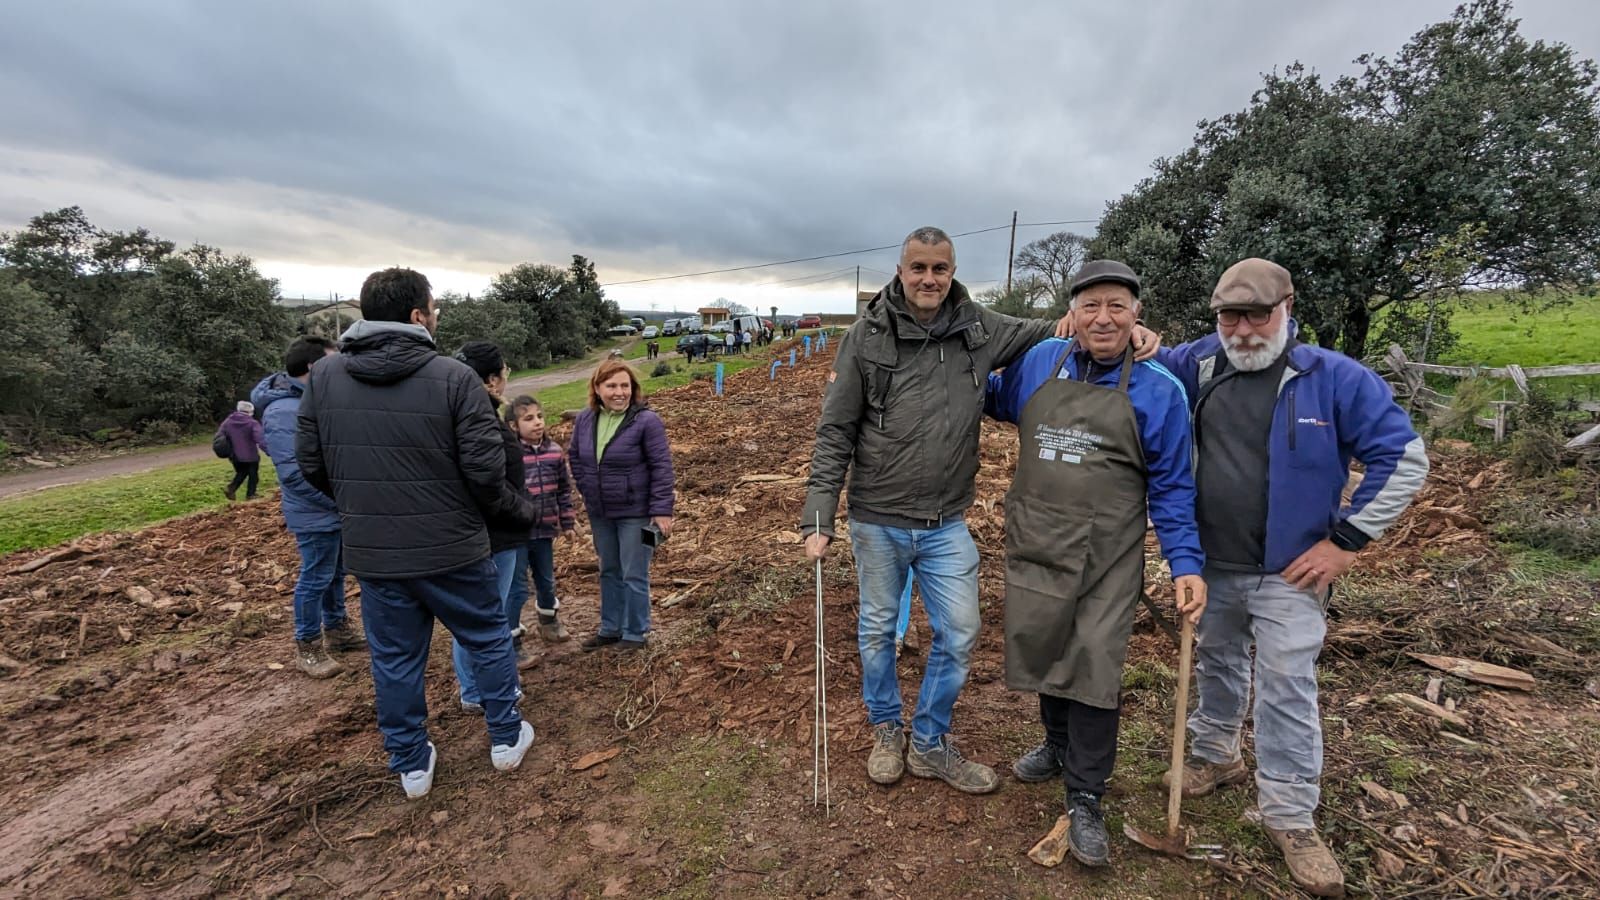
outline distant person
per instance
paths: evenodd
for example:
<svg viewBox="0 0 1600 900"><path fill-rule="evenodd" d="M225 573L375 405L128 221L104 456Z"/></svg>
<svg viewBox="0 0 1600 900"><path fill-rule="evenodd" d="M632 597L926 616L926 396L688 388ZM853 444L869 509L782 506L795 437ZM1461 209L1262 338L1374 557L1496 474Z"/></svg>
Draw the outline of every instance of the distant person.
<svg viewBox="0 0 1600 900"><path fill-rule="evenodd" d="M261 416L267 451L274 465L281 494L281 510L287 530L294 536L301 563L293 594L294 635L298 668L313 679L331 677L343 667L330 653L365 651L367 642L348 623L345 599L345 577L338 510L330 497L308 484L301 471L294 451L298 412L312 366L338 351L330 340L313 336L296 337L285 353L284 370L264 377L252 391L252 399Z"/></svg>
<svg viewBox="0 0 1600 900"><path fill-rule="evenodd" d="M536 509L536 518L527 545L527 556L534 586L539 634L544 642L565 642L571 637L558 617L560 604L556 592L553 555L554 539L575 532L573 489L566 451L548 435L541 404L532 397L520 396L509 405L506 415L519 437L525 475L525 487ZM515 596L507 608L515 629L519 628L521 610L529 597L524 579L520 603ZM519 643L519 666L525 664Z"/></svg>
<svg viewBox="0 0 1600 900"><path fill-rule="evenodd" d="M497 584L485 519L531 518L531 503L507 482L504 431L481 380L470 367L437 353L433 339L439 310L426 277L410 269L392 268L370 274L359 295L362 317L342 335L343 352L314 367L299 413L295 452L307 482L333 497L341 517L345 563L361 584L362 619L369 643L378 722L390 763L409 799L431 791L438 754L428 738L424 675L435 617L467 650L490 735L492 765L503 772L518 768L534 740L534 729L518 712L515 656Z"/></svg>
<svg viewBox="0 0 1600 900"><path fill-rule="evenodd" d="M725 353L730 355L737 352L737 337L731 330L725 334L724 345L725 343Z"/></svg>
<svg viewBox="0 0 1600 900"><path fill-rule="evenodd" d="M256 499L259 476L259 450L267 449L261 425L253 416L254 406L250 401L242 400L236 404L236 409L221 422L218 430L228 441L234 477L223 492L229 501L235 500L237 491L241 484L246 484L246 500Z"/></svg>
<svg viewBox="0 0 1600 900"><path fill-rule="evenodd" d="M639 379L625 363L607 360L600 365L590 379L588 407L577 416L568 450L572 473L585 502L600 568L601 611L599 630L581 645L586 652L613 644L623 651L643 649L650 626L649 568L656 546L670 535L673 525L674 477L670 448L662 419L645 404Z"/></svg>
<svg viewBox="0 0 1600 900"><path fill-rule="evenodd" d="M752 334L749 329L745 329L742 333L742 352L747 353L751 352L752 340Z"/></svg>
<svg viewBox="0 0 1600 900"><path fill-rule="evenodd" d="M659 358L660 346L658 341L652 340L647 343L647 357L653 360Z"/></svg>
<svg viewBox="0 0 1600 900"><path fill-rule="evenodd" d="M527 543L531 533L532 512L531 503L527 509L519 508L513 516L485 516L497 582L497 593L510 629L519 669L535 661L524 653L521 644L520 612L526 598ZM500 349L494 344L486 341L472 341L464 344L453 357L471 368L481 379L493 405L498 408L502 403L509 372ZM468 713L482 714L483 710L470 656L459 640L452 643L452 660L458 682L461 708ZM524 492L525 475L520 441L508 422L500 425L505 454L504 477L510 490Z"/></svg>

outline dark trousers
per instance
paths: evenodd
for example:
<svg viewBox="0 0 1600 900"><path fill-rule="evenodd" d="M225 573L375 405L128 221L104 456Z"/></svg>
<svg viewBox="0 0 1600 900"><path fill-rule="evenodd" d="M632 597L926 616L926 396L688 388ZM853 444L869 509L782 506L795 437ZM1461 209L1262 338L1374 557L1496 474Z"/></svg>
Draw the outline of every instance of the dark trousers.
<svg viewBox="0 0 1600 900"><path fill-rule="evenodd" d="M392 771L404 773L426 768L428 739L424 677L435 617L442 622L468 654L492 744L514 745L519 738L522 720L516 704L517 670L507 619L499 594L495 564L489 558L433 577L409 579L360 579L362 618L369 645L378 721Z"/></svg>
<svg viewBox="0 0 1600 900"><path fill-rule="evenodd" d="M559 606L559 602L555 592L555 584L553 554L553 538L533 538L527 543L528 561L532 575L532 581L536 596L536 608L539 615L546 616L555 615Z"/></svg>
<svg viewBox="0 0 1600 900"><path fill-rule="evenodd" d="M259 478L259 460L250 462L242 462L235 460L232 464L235 474L228 488L230 492L236 491L239 486L247 482L246 495L248 499L256 496Z"/></svg>
<svg viewBox="0 0 1600 900"><path fill-rule="evenodd" d="M1047 742L1060 751L1064 767L1064 780L1069 791L1085 791L1099 796L1104 794L1115 764L1120 708L1106 709L1090 706L1075 700L1040 694L1040 711Z"/></svg>

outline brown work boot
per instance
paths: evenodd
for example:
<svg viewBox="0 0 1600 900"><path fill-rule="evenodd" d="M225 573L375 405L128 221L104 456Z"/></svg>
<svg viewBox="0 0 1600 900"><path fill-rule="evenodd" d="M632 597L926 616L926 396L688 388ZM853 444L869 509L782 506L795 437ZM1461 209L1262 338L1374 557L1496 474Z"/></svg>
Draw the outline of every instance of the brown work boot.
<svg viewBox="0 0 1600 900"><path fill-rule="evenodd" d="M897 722L883 722L873 727L875 742L867 763L869 778L878 784L892 785L902 777L905 767L904 756L907 742L904 727Z"/></svg>
<svg viewBox="0 0 1600 900"><path fill-rule="evenodd" d="M523 670L535 667L542 661L542 656L534 652L529 643L524 640L522 635L513 636L513 644L517 669Z"/></svg>
<svg viewBox="0 0 1600 900"><path fill-rule="evenodd" d="M1242 758L1228 763L1214 763L1190 756L1183 765L1183 797L1190 798L1205 796L1211 793L1219 786L1241 784L1249 779L1250 773ZM1162 786L1170 788L1172 774L1170 770L1162 775Z"/></svg>
<svg viewBox="0 0 1600 900"><path fill-rule="evenodd" d="M314 679L324 679L337 674L342 668L339 662L328 654L320 639L296 641L297 651L297 664L301 671Z"/></svg>
<svg viewBox="0 0 1600 900"><path fill-rule="evenodd" d="M1326 897L1342 897L1344 893L1344 882L1341 869L1330 850L1317 833L1311 829L1296 829L1284 831L1266 828L1267 834L1282 852L1292 877L1296 884L1312 895Z"/></svg>
<svg viewBox="0 0 1600 900"><path fill-rule="evenodd" d="M907 756L906 766L914 776L927 778L939 778L959 791L972 794L986 794L998 788L1000 779L992 768L964 758L946 736L941 738L938 744L926 751L919 750L913 744Z"/></svg>
<svg viewBox="0 0 1600 900"><path fill-rule="evenodd" d="M368 646L363 635L356 631L347 620L334 625L323 628L326 648L334 653L359 652L368 651Z"/></svg>

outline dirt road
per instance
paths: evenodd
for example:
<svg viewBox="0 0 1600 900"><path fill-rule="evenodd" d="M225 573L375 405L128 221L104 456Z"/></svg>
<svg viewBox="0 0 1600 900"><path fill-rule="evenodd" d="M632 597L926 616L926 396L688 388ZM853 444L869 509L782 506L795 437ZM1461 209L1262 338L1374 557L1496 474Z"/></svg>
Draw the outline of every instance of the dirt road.
<svg viewBox="0 0 1600 900"><path fill-rule="evenodd" d="M134 474L215 458L207 444L180 446L101 458L51 469L38 469L0 476L0 499L49 488L89 482L117 476ZM563 368L515 380L508 385L507 394L535 392L589 376L599 355ZM663 351L660 359L676 359L677 354Z"/></svg>

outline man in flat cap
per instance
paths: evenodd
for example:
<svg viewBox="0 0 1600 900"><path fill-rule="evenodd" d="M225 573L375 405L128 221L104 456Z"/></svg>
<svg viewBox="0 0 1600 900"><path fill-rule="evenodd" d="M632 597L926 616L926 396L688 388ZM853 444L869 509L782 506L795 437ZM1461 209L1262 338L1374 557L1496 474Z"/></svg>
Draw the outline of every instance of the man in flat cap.
<svg viewBox="0 0 1600 900"><path fill-rule="evenodd" d="M822 559L835 535L835 516L848 471L849 534L857 569L860 600L858 630L863 696L875 740L867 761L868 778L881 785L895 784L907 770L917 777L941 779L963 793L987 793L999 787L998 777L991 767L966 759L950 739L952 709L968 675L970 655L979 635L978 551L963 517L974 499L984 393L988 372L1011 363L1057 328L1057 322L1010 318L973 301L957 279L952 238L939 228L923 227L906 236L895 278L878 293L838 345L820 415L801 524L807 559ZM913 572L934 632L914 713L907 729L896 670L895 627L901 594ZM1149 343L1140 349L1154 354L1154 334L1140 331Z"/></svg>
<svg viewBox="0 0 1600 900"><path fill-rule="evenodd" d="M1195 520L1189 413L1185 392L1176 377L1154 361L1136 362L1130 343L1139 313L1140 280L1126 264L1104 260L1087 262L1068 286L1074 340L1044 340L1003 372L990 376L985 410L997 419L1017 423L1021 445L1015 478L1006 498L1005 668L1008 688L1037 693L1046 740L1012 765L1017 779L1028 782L1065 781L1070 853L1087 866L1105 865L1109 849L1100 802L1115 764L1122 670L1136 605L1144 590L1144 537L1148 512L1176 585L1180 611L1196 622L1205 606L1204 560Z"/></svg>
<svg viewBox="0 0 1600 900"><path fill-rule="evenodd" d="M1343 872L1314 827L1322 762L1322 735L1317 699L1316 665L1325 633L1324 615L1333 582L1347 571L1359 551L1393 524L1423 484L1429 465L1422 441L1383 380L1355 359L1294 340L1294 288L1288 270L1256 257L1238 262L1222 275L1211 298L1217 334L1165 351L1159 359L1185 383L1193 410L1197 456L1197 512L1210 600L1198 625L1196 655L1197 707L1189 718L1192 752L1181 773L1185 796L1199 796L1250 777L1241 753L1241 731L1252 686L1251 643L1255 645L1255 776L1263 824L1299 886L1318 896L1342 895ZM1351 458L1365 464L1365 477L1347 505L1341 501Z"/></svg>

